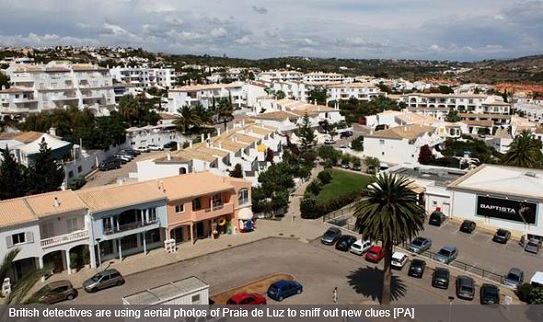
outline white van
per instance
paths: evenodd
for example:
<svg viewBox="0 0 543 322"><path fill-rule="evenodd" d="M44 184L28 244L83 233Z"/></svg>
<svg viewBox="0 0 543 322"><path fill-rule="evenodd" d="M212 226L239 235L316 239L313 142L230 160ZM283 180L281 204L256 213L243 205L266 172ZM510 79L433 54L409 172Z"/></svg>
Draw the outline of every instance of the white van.
<svg viewBox="0 0 543 322"><path fill-rule="evenodd" d="M530 284L533 286L539 287L543 287L543 272L537 271L532 277L530 281Z"/></svg>

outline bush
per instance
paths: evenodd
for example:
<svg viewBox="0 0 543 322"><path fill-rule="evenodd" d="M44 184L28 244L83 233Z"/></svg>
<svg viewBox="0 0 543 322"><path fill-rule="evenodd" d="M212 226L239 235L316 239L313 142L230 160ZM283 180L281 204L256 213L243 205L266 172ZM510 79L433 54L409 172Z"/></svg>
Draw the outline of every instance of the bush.
<svg viewBox="0 0 543 322"><path fill-rule="evenodd" d="M322 188L321 184L316 180L314 180L307 186L306 191L316 196L317 195L319 194Z"/></svg>
<svg viewBox="0 0 543 322"><path fill-rule="evenodd" d="M530 295L532 287L529 283L524 283L518 287L517 293L519 300L523 301L524 302L528 302Z"/></svg>
<svg viewBox="0 0 543 322"><path fill-rule="evenodd" d="M306 219L312 219L317 218L319 217L314 217L315 215L315 209L316 201L314 196L310 197L305 197L301 200L300 204L300 208L301 218Z"/></svg>
<svg viewBox="0 0 543 322"><path fill-rule="evenodd" d="M332 180L332 175L329 170L323 170L318 174L318 178L323 185L325 185L331 182Z"/></svg>

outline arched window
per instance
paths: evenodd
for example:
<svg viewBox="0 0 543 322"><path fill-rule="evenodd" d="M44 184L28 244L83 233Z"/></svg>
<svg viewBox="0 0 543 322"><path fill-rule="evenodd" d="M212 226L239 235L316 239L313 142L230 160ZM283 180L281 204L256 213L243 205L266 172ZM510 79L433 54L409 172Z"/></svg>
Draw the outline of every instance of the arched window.
<svg viewBox="0 0 543 322"><path fill-rule="evenodd" d="M245 188L242 188L238 193L238 205L242 205L248 203L249 203L249 190Z"/></svg>

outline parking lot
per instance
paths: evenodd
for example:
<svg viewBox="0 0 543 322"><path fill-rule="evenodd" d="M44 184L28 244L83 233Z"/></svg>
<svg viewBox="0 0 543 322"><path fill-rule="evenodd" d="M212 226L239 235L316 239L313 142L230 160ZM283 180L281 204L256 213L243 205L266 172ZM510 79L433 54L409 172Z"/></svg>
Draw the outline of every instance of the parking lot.
<svg viewBox="0 0 543 322"><path fill-rule="evenodd" d="M338 304L375 303L380 293L382 272L382 262L379 266L365 261L363 257L339 251L333 247L322 245L319 241L304 243L294 239L280 239L272 238L249 244L152 270L128 276L124 285L89 294L82 291L74 301L63 303L72 304L120 304L122 296L127 295L190 276L197 276L209 284L211 295L222 292L272 274L282 273L294 275L295 279L303 284L304 293L285 299L281 304L332 304L332 290L338 286ZM448 296L455 295L452 283L448 290L436 289L430 286L431 269L427 271L423 279L407 277L407 266L401 271L395 271L393 293L396 304L449 304ZM471 302L467 301L462 302L478 304L478 299ZM279 303L269 299L269 305ZM152 260L152 255L147 255L146 260Z"/></svg>

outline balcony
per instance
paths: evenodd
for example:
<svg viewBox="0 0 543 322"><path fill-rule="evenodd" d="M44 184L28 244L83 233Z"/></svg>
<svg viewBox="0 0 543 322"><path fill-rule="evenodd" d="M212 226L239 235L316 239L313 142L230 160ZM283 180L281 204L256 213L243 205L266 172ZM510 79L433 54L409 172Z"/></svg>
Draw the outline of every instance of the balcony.
<svg viewBox="0 0 543 322"><path fill-rule="evenodd" d="M159 227L159 220L155 220L151 221L146 221L148 222L138 221L129 223L115 226L114 228L104 229L103 234L105 240L113 239L119 237L119 234L126 233L124 232L129 232L129 234L141 233L148 230L154 229Z"/></svg>
<svg viewBox="0 0 543 322"><path fill-rule="evenodd" d="M234 207L233 208L233 203L224 203L226 204L217 205L217 206L199 210L198 211L194 211L193 216L193 220L195 221L199 221L214 218L225 215L233 213Z"/></svg>
<svg viewBox="0 0 543 322"><path fill-rule="evenodd" d="M43 239L40 241L42 249L43 248L51 247L68 243L80 240L87 239L88 239L89 235L88 230L78 230L80 231L75 231L71 233L52 237L50 238Z"/></svg>

